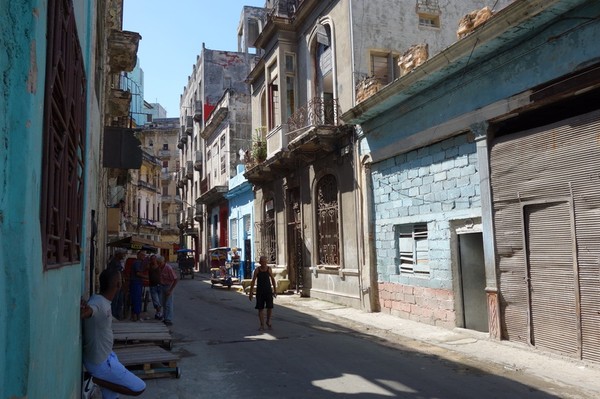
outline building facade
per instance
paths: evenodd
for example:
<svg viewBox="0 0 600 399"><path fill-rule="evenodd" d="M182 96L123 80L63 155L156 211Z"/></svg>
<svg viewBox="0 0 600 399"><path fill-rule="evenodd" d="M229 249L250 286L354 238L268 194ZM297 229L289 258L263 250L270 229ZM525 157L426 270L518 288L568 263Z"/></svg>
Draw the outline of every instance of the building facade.
<svg viewBox="0 0 600 399"><path fill-rule="evenodd" d="M437 53L455 41L458 22L463 15L490 2L474 1L442 5L438 1L394 2L393 13L388 2L380 1L359 2L345 1L323 2L305 1L266 2L267 16L255 44L264 54L250 74L253 130L262 132L258 140L266 144L266 160L252 159L245 175L255 186L255 242L259 253L266 255L276 271L289 279L291 288L306 295L369 310L378 310L377 275L370 265L374 261L366 226L361 218L365 204L361 194L365 184L354 177L360 167L357 136L353 128L344 124L339 116L384 86L398 79L403 72L399 64L403 55L415 45L421 45L430 53Z"/></svg>
<svg viewBox="0 0 600 399"><path fill-rule="evenodd" d="M345 114L343 120L360 125L363 135L361 146L365 168L363 178L371 187L364 196L371 199L368 213L376 246L375 253L382 308L392 314L432 324L488 331L491 336L578 359L600 361L597 327L599 276L597 260L600 249L594 231L598 231L596 175L599 81L596 37L600 26L596 23L583 23L585 16L598 14L598 2L576 0L550 2L515 1L469 35Z"/></svg>
<svg viewBox="0 0 600 399"><path fill-rule="evenodd" d="M183 202L183 210L179 223L183 237L183 247L195 250L200 270L207 272L210 266L207 258L209 248L228 246L228 230L229 210L228 203L223 194L227 192L229 179L236 175L236 166L240 161L240 150L249 147L251 138L250 107L250 97L245 80L249 72L252 56L246 53L206 49L204 46L181 97L181 134L178 147L181 151L181 168L177 183Z"/></svg>
<svg viewBox="0 0 600 399"><path fill-rule="evenodd" d="M0 133L3 143L0 161L0 257L4 276L0 281L0 306L8 311L0 312L0 397L47 397L51 386L53 397L78 398L81 394L81 360L80 299L94 293L96 276L105 263L106 186L103 181L103 127L114 118L112 77L134 68L139 34L122 30L122 1L114 0L105 2L79 1L27 1L18 5L5 3L0 8L0 41L6 56L0 57L0 67L4 76L0 83ZM47 370L60 370L60 378Z"/></svg>

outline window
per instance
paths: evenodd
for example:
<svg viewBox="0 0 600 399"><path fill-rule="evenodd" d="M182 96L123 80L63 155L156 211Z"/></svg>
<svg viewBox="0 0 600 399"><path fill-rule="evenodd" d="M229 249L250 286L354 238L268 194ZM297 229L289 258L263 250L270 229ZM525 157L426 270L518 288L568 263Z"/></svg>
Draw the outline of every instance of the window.
<svg viewBox="0 0 600 399"><path fill-rule="evenodd" d="M168 143L164 143L162 149L165 150L169 150L169 145Z"/></svg>
<svg viewBox="0 0 600 399"><path fill-rule="evenodd" d="M317 185L317 198L316 202L317 206L317 226L318 264L323 265L340 265L339 248L339 226L338 224L339 214L337 181L333 175L326 175L320 179Z"/></svg>
<svg viewBox="0 0 600 399"><path fill-rule="evenodd" d="M397 263L400 273L405 273L427 275L429 274L428 233L426 224L416 224L414 225L402 225L396 226L397 256Z"/></svg>
<svg viewBox="0 0 600 399"><path fill-rule="evenodd" d="M435 15L420 13L418 14L419 22L419 26L426 27L440 28L440 19L439 15Z"/></svg>
<svg viewBox="0 0 600 399"><path fill-rule="evenodd" d="M168 168L169 164L169 161L167 160L163 160L162 163L162 167L164 168Z"/></svg>
<svg viewBox="0 0 600 399"><path fill-rule="evenodd" d="M230 247L239 247L238 240L238 220L236 219L231 219L230 222L230 233L231 231Z"/></svg>
<svg viewBox="0 0 600 399"><path fill-rule="evenodd" d="M400 72L398 64L399 56L391 53L384 54L380 53L371 54L371 73L382 85L387 85L400 76Z"/></svg>
<svg viewBox="0 0 600 399"><path fill-rule="evenodd" d="M281 124L280 118L281 118L280 112L279 97L278 76L277 65L273 64L269 69L268 99L268 127L270 131Z"/></svg>
<svg viewBox="0 0 600 399"><path fill-rule="evenodd" d="M43 157L42 162L40 220L44 268L52 268L81 262L81 241L83 214L86 124L86 77L81 49L78 40L72 2L50 0L48 4L47 51L46 77L43 131Z"/></svg>
<svg viewBox="0 0 600 399"><path fill-rule="evenodd" d="M294 54L285 54L286 88L286 111L288 119L294 114L296 106L295 103L295 58Z"/></svg>
<svg viewBox="0 0 600 399"><path fill-rule="evenodd" d="M226 168L226 161L224 152L221 156L220 163L221 174L225 174Z"/></svg>
<svg viewBox="0 0 600 399"><path fill-rule="evenodd" d="M225 135L222 135L220 138L220 147L223 148L224 148L226 143L226 139Z"/></svg>

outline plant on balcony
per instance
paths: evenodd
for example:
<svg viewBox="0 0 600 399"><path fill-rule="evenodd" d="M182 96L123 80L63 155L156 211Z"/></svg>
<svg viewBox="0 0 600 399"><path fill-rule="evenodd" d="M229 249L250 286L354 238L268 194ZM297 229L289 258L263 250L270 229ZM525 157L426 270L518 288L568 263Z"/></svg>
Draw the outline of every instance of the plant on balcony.
<svg viewBox="0 0 600 399"><path fill-rule="evenodd" d="M254 160L258 162L264 162L267 156L267 150L266 141L262 133L264 128L257 128L255 136L253 140L251 153Z"/></svg>

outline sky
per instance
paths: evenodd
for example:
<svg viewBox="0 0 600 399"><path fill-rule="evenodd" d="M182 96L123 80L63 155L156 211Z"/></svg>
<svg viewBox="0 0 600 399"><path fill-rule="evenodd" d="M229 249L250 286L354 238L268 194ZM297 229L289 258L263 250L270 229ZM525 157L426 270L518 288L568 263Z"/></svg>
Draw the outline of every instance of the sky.
<svg viewBox="0 0 600 399"><path fill-rule="evenodd" d="M204 43L206 48L217 50L237 51L237 30L243 5L261 7L265 6L265 0L174 0L170 1L158 0L124 0L123 30L137 32L142 36L137 54L144 74L144 100L150 103L160 103L167 111L167 117L179 117L179 99L188 78Z"/></svg>

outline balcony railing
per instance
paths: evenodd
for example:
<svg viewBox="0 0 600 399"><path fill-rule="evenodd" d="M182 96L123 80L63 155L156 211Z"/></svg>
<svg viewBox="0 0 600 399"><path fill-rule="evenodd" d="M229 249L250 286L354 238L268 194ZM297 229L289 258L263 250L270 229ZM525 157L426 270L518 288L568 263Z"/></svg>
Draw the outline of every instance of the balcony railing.
<svg viewBox="0 0 600 399"><path fill-rule="evenodd" d="M300 132L301 129L312 126L337 126L339 119L339 104L337 99L332 99L314 98L304 106L299 108L288 120L288 124L289 134L288 139L290 142L296 138Z"/></svg>
<svg viewBox="0 0 600 399"><path fill-rule="evenodd" d="M152 191L157 192L158 190L156 186L155 185L140 179L139 181L138 179L138 187L143 187Z"/></svg>
<svg viewBox="0 0 600 399"><path fill-rule="evenodd" d="M273 7L269 10L268 15L271 16L275 16L285 18L293 18L293 17L303 0L277 0L273 2Z"/></svg>

